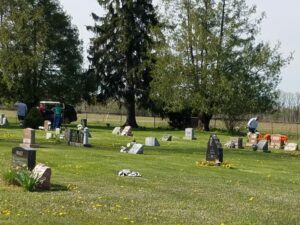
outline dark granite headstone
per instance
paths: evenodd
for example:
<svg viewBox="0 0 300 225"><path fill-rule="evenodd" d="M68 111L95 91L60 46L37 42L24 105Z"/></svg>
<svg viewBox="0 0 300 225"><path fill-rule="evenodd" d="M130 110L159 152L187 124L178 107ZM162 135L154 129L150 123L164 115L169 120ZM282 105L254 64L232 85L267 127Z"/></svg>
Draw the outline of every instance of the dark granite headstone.
<svg viewBox="0 0 300 225"><path fill-rule="evenodd" d="M206 155L206 160L209 161L216 161L223 162L223 149L221 144L217 136L217 135L214 134L210 136L208 143Z"/></svg>
<svg viewBox="0 0 300 225"><path fill-rule="evenodd" d="M66 140L69 145L81 145L83 142L83 133L79 130L72 129L68 129L65 134L65 136Z"/></svg>
<svg viewBox="0 0 300 225"><path fill-rule="evenodd" d="M25 166L30 170L31 170L35 167L36 161L36 150L31 148L15 147L12 150L12 166L15 167L21 167Z"/></svg>

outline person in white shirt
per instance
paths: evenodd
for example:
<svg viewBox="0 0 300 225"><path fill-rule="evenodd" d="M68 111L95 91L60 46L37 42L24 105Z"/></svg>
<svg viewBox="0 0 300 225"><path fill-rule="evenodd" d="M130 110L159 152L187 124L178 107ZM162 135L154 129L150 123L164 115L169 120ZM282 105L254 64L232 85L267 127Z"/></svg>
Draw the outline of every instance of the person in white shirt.
<svg viewBox="0 0 300 225"><path fill-rule="evenodd" d="M257 131L258 121L259 120L258 116L256 117L254 117L249 120L247 124L247 126L249 130L251 133L255 133Z"/></svg>

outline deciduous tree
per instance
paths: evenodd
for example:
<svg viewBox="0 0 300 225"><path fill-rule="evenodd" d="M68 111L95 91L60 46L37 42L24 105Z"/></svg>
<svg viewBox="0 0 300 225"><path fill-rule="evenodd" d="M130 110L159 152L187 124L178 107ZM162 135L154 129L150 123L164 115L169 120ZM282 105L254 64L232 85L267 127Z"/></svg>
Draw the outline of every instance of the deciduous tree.
<svg viewBox="0 0 300 225"><path fill-rule="evenodd" d="M10 0L0 5L0 71L2 72L0 84L6 88L5 97L13 101L22 98L26 102L30 104L34 104L42 98L66 101L74 103L80 101L81 94L82 68L81 43L78 37L78 29L71 24L70 17L63 11L57 0Z"/></svg>

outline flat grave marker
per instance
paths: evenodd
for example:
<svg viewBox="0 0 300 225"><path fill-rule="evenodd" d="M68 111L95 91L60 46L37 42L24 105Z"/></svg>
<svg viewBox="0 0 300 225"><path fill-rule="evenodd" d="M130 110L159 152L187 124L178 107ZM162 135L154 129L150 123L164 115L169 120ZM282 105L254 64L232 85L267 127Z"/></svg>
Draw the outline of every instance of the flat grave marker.
<svg viewBox="0 0 300 225"><path fill-rule="evenodd" d="M141 144L136 143L132 145L132 146L128 151L129 154L143 154L143 145Z"/></svg>
<svg viewBox="0 0 300 225"><path fill-rule="evenodd" d="M121 131L121 135L124 136L132 136L133 135L132 132L132 127L130 126L125 126L123 130Z"/></svg>

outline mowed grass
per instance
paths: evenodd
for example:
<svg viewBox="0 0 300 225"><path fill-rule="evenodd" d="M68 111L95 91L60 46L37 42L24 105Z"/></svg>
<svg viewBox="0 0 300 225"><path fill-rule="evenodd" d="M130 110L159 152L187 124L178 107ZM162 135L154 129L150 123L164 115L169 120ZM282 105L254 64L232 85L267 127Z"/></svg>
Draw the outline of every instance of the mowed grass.
<svg viewBox="0 0 300 225"><path fill-rule="evenodd" d="M270 153L254 152L247 148L239 150L235 149L224 149L224 160L233 165L234 169L228 169L224 167L196 167L196 161L205 160L207 142L210 134L196 130L197 140L191 141L183 139L184 131L146 128L133 130L134 137L124 137L111 134L112 127L108 127L103 123L95 121L88 121L92 137L90 141L93 148L84 148L69 146L63 142L59 143L52 140L45 140L45 131L36 131L36 141L40 146L37 150L37 162L46 164L52 168L52 190L41 192L25 192L19 187L5 185L1 175L10 169L12 157L10 150L22 141L22 131L11 118L11 125L7 128L0 128L0 224L107 224L186 224L300 224L300 178L299 174L300 166L300 152L285 152L281 150L274 150ZM144 143L145 137L150 136L160 138L165 134L171 134L175 139L169 142L160 141L160 147L144 147L144 155L130 155L119 152L120 146L125 145L134 139L140 143ZM126 168L140 172L143 177L120 177L116 175L118 171ZM230 138L224 133L217 133L223 145ZM76 123L69 125L75 127Z"/></svg>

